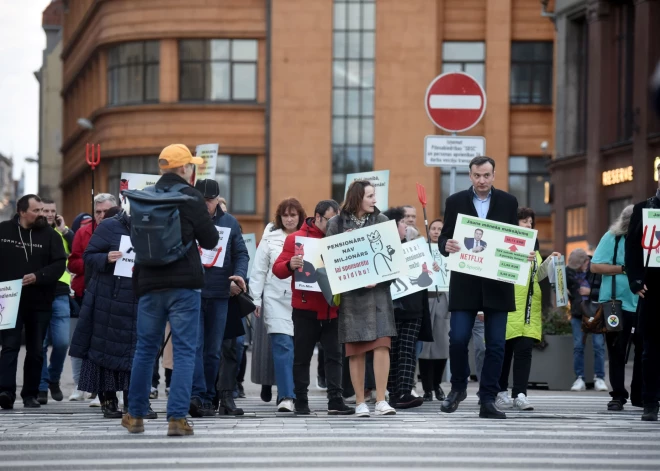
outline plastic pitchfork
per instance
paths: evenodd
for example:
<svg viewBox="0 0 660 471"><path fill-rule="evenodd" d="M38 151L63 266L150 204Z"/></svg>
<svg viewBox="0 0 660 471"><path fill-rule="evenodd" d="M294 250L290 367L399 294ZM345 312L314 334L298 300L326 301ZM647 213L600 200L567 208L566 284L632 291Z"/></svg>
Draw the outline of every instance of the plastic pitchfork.
<svg viewBox="0 0 660 471"><path fill-rule="evenodd" d="M95 184L94 171L96 167L100 164L101 157L100 148L100 144L96 144L96 149L94 144L86 143L86 163L90 166L92 173L91 191L92 203L92 231L96 230L95 229L95 207L94 203L95 191Z"/></svg>
<svg viewBox="0 0 660 471"><path fill-rule="evenodd" d="M654 242L656 231L656 227L654 224L648 244L646 242L647 233L649 226L644 226L643 236L641 244L643 249L647 251L647 255L644 268L644 276L641 283L645 283L649 263L652 251L660 248L660 238L655 245ZM631 331L626 350L625 363L627 365L635 333L639 324L640 312L640 307L644 301L644 298L640 298L638 303L635 315L635 321L631 329Z"/></svg>

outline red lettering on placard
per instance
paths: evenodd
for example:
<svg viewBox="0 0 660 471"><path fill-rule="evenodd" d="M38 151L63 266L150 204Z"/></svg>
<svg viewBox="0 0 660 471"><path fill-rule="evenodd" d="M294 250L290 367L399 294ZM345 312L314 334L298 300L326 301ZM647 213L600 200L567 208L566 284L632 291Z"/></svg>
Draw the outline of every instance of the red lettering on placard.
<svg viewBox="0 0 660 471"><path fill-rule="evenodd" d="M517 238L510 236L505 236L504 242L507 244L512 244L521 246L525 246L525 240Z"/></svg>

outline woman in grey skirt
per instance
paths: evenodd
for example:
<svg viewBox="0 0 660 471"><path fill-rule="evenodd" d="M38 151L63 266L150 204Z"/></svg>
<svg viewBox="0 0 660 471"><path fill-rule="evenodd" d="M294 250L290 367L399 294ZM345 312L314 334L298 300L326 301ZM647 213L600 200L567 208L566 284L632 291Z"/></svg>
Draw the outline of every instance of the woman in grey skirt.
<svg viewBox="0 0 660 471"><path fill-rule="evenodd" d="M419 366L424 392L424 401L432 401L434 391L437 400L441 401L445 399L445 395L440 385L449 355L449 338L450 316L448 309L448 302L447 293L429 288L428 293L434 342L423 342L422 352L419 356ZM436 218L429 227L429 234L432 247L437 247L438 239L443 226L442 220ZM446 262L440 256L437 262L443 270Z"/></svg>

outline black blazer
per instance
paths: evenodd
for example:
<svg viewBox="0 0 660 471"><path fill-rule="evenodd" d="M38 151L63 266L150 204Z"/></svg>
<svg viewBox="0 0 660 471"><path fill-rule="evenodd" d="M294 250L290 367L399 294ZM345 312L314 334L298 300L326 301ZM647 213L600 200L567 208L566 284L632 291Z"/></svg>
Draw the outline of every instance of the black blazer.
<svg viewBox="0 0 660 471"><path fill-rule="evenodd" d="M486 279L467 274L452 272L450 280L449 293L449 311L480 311L487 309L509 312L516 311L514 291L514 285L509 283ZM441 254L446 257L450 254L444 249L447 241L453 238L458 213L478 217L473 201L474 192L471 186L469 189L456 193L447 198L444 213L444 225L438 243ZM503 223L518 225L517 211L518 207L517 199L512 195L503 191L493 188L489 209L486 219Z"/></svg>
<svg viewBox="0 0 660 471"><path fill-rule="evenodd" d="M471 250L474 248L475 240L474 238L466 238L464 242L467 249ZM487 244L485 241L481 240L479 245L484 247L484 250L487 246Z"/></svg>
<svg viewBox="0 0 660 471"><path fill-rule="evenodd" d="M636 204L633 209L627 235L625 239L625 265L631 291L636 293L644 283L649 289L645 299L647 303L649 298L660 298L657 287L660 283L660 268L644 268L648 252L642 248L644 231L643 222L643 208L660 208L660 201L656 196L650 200L650 205L648 200ZM651 227L646 235L646 244L648 245L651 238ZM653 237L653 245L657 244L658 236ZM656 256L654 250L652 256ZM659 228L655 228L657 233Z"/></svg>

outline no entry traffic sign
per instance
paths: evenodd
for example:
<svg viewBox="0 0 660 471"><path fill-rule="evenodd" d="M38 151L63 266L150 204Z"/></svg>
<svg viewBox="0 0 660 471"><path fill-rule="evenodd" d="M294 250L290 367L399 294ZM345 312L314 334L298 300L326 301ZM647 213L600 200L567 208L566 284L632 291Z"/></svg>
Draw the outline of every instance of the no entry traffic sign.
<svg viewBox="0 0 660 471"><path fill-rule="evenodd" d="M432 122L441 129L448 132L464 132L475 126L482 118L486 109L486 95L480 84L471 76L462 72L450 72L440 75L433 80L426 91L425 104L427 113Z"/></svg>

